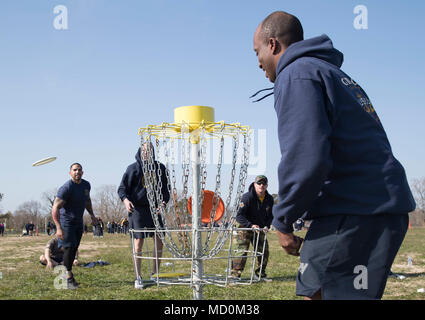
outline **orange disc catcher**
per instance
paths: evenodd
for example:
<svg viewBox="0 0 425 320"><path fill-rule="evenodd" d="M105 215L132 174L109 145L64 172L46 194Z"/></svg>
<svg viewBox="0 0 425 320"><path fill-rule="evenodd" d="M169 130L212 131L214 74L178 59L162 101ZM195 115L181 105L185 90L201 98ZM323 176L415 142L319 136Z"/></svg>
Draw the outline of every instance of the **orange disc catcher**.
<svg viewBox="0 0 425 320"><path fill-rule="evenodd" d="M203 200L201 220L204 223L209 223L210 221L211 216L211 212L214 207L214 192L209 190L204 190L204 195ZM219 202L217 206L214 221L215 222L221 219L224 213L224 203L220 197L218 197ZM188 209L190 214L192 214L192 198L191 196L188 200Z"/></svg>

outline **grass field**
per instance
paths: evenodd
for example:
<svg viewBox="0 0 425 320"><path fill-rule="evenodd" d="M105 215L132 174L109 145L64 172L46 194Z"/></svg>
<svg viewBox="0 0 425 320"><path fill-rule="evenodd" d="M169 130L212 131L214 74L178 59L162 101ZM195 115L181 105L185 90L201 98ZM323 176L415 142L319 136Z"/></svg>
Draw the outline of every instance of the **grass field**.
<svg viewBox="0 0 425 320"><path fill-rule="evenodd" d="M74 274L81 286L76 290L63 290L55 289L54 282L58 275L51 270L46 270L38 261L49 238L45 235L30 237L20 237L16 235L8 235L0 238L0 299L7 300L134 300L142 299L147 300L153 299L168 300L192 300L192 289L188 286L152 286L142 290L134 289L134 276L129 237L122 234L107 234L102 238L94 238L91 233L83 236L80 248L80 263L102 260L111 263L107 266L97 266L93 268L74 267ZM295 296L295 279L300 259L284 254L279 246L274 231L268 234L270 249L270 257L267 273L272 282L261 282L246 286L219 287L212 285L203 286L204 299L213 300L297 300L302 298ZM425 228L416 227L409 230L392 268L394 273L405 276L405 279L389 278L383 299L412 300L425 300L425 293L417 293L418 289L425 288ZM413 258L413 266L407 266L408 256ZM305 232L300 232L302 237Z"/></svg>

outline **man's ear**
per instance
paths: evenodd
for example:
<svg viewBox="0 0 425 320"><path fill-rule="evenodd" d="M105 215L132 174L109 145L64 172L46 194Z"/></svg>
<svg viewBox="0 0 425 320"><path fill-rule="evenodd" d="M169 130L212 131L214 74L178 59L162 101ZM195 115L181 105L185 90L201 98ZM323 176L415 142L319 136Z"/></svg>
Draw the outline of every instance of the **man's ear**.
<svg viewBox="0 0 425 320"><path fill-rule="evenodd" d="M279 53L282 49L281 45L280 44L276 38L269 38L268 42L268 46L272 53L273 54L275 55Z"/></svg>

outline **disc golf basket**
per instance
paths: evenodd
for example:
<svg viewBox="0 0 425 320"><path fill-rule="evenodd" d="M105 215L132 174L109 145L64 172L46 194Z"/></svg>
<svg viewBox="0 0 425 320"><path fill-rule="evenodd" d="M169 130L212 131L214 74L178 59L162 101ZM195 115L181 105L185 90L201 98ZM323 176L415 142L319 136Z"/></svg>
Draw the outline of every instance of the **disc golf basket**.
<svg viewBox="0 0 425 320"><path fill-rule="evenodd" d="M255 230L253 244L250 250L237 252L233 239L242 229L235 226L236 215L245 186L249 159L251 128L236 123L214 122L214 108L201 106L187 106L174 109L174 123L163 123L138 129L144 154L141 158L145 185L155 229L130 230L132 240L136 232L152 232L162 240L165 249L162 257L157 259L153 253L157 250L154 243L153 248L149 248L148 241L144 241L142 252L136 252L132 242L134 264L138 258L147 263L140 275L135 267L136 277L147 278L141 275L148 274L149 280L153 264L161 264L161 269L170 272L158 273L151 276L157 285L188 285L192 287L194 300L202 299L202 287L207 284L222 286L237 284L246 285L261 279L254 277L254 268L257 261L261 263L265 252L257 250L260 232L265 239L265 233L261 230ZM245 272L250 274L250 278L238 278L230 276L231 260L242 253L246 255L247 261ZM156 162L164 163L168 191L171 196L167 204L163 200L162 172ZM213 142L213 162L211 165L207 146ZM226 156L229 163L226 168Z"/></svg>

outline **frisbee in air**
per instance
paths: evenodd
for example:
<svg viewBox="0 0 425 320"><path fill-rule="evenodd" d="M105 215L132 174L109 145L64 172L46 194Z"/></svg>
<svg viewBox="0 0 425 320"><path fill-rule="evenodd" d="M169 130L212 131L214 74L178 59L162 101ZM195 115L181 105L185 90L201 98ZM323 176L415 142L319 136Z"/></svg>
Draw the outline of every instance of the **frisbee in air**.
<svg viewBox="0 0 425 320"><path fill-rule="evenodd" d="M42 159L32 164L32 166L38 166L46 164L51 162L57 159L55 158L57 157L47 157L49 158Z"/></svg>

